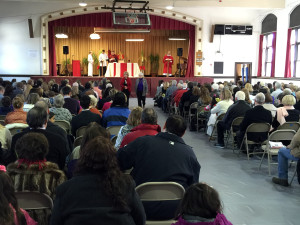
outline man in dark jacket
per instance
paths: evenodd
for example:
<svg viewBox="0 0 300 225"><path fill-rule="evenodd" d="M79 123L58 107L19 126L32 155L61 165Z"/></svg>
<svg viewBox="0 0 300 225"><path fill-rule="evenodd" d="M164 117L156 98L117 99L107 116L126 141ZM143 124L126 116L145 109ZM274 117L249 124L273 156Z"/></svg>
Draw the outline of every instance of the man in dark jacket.
<svg viewBox="0 0 300 225"><path fill-rule="evenodd" d="M62 88L62 91L64 98L65 103L64 103L63 107L69 110L71 114L77 115L80 109L80 106L77 100L72 98L71 97L71 88L68 86L66 86Z"/></svg>
<svg viewBox="0 0 300 225"><path fill-rule="evenodd" d="M87 126L88 124L92 122L97 122L100 126L101 124L101 118L98 114L92 113L89 109L90 104L91 100L89 96L85 95L81 97L80 103L82 107L83 108L81 113L76 116L72 118L71 123L71 128L73 136L76 136L76 130L83 126Z"/></svg>
<svg viewBox="0 0 300 225"><path fill-rule="evenodd" d="M190 98L192 95L193 86L194 86L193 82L189 82L188 85L188 91L184 93L183 94L180 100L179 107L179 108L181 115L183 115L183 111L188 109L184 109L184 104L185 102L189 102Z"/></svg>
<svg viewBox="0 0 300 225"><path fill-rule="evenodd" d="M217 129L218 141L219 142L214 145L219 148L224 148L224 133L226 130L230 130L232 122L235 118L244 116L247 111L251 109L251 108L245 101L245 93L241 91L238 91L235 95L235 103L229 107L222 121L217 122Z"/></svg>
<svg viewBox="0 0 300 225"><path fill-rule="evenodd" d="M23 130L23 131L14 135L12 139L11 152L11 156L8 163L15 161L17 157L16 158L15 151L15 147L17 140L27 133L30 132L35 132L39 133L44 134L47 139L49 143L49 151L46 157L47 161L50 161L58 164L59 168L62 169L64 168L66 158L69 153L67 146L68 146L66 140L58 135L53 133L46 130L48 120L47 117L48 117L47 112L42 108L38 107L34 107L27 113L27 122L30 127Z"/></svg>
<svg viewBox="0 0 300 225"><path fill-rule="evenodd" d="M253 123L267 123L271 124L272 122L272 116L271 111L265 109L262 105L264 104L265 100L265 95L262 93L258 93L255 97L255 107L247 111L245 114L243 121L241 122L239 131L237 133L238 147L242 142L243 138L246 131L247 127ZM247 138L252 141L256 141L257 142L266 140L268 138L267 133L252 133L254 134L249 133Z"/></svg>
<svg viewBox="0 0 300 225"><path fill-rule="evenodd" d="M126 146L118 150L117 155L121 169L126 170L133 167L131 174L137 185L147 182L155 182L172 181L180 184L185 188L199 181L200 165L191 147L186 145L182 137L184 135L186 128L186 124L184 120L181 116L175 115L168 118L165 125L167 132L161 132L154 136L146 136L140 137ZM148 221L149 220L161 220L174 218L174 214L178 205L179 201L166 201L162 202L144 202L144 206Z"/></svg>

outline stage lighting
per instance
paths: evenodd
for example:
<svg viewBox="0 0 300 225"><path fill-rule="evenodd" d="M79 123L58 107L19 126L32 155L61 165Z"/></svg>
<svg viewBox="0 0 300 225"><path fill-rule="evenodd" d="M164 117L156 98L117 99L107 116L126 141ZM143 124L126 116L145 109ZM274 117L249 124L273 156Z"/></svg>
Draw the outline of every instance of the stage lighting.
<svg viewBox="0 0 300 225"><path fill-rule="evenodd" d="M100 35L99 34L93 33L94 34L90 34L90 38L93 39L100 39Z"/></svg>
<svg viewBox="0 0 300 225"><path fill-rule="evenodd" d="M54 36L57 38L68 38L68 35L61 33L57 34Z"/></svg>
<svg viewBox="0 0 300 225"><path fill-rule="evenodd" d="M145 40L143 39L125 39L125 41L130 42L141 42Z"/></svg>
<svg viewBox="0 0 300 225"><path fill-rule="evenodd" d="M87 6L87 3L85 2L81 2L80 1L79 6L83 7Z"/></svg>

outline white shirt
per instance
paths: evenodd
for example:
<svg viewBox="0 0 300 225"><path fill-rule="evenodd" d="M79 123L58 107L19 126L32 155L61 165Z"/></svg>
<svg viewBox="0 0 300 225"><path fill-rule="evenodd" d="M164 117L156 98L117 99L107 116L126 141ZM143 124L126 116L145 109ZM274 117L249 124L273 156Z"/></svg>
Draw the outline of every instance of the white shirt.
<svg viewBox="0 0 300 225"><path fill-rule="evenodd" d="M92 64L94 62L93 57L90 53L88 56L88 62Z"/></svg>
<svg viewBox="0 0 300 225"><path fill-rule="evenodd" d="M100 66L108 66L107 65L107 63L108 57L106 53L101 53L99 56L99 60ZM103 62L103 65L102 64Z"/></svg>

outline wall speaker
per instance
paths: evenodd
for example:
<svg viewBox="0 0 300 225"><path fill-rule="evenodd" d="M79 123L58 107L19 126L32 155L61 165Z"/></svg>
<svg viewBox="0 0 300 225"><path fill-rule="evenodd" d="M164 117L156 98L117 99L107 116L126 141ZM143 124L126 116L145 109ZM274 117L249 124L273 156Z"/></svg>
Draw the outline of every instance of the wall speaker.
<svg viewBox="0 0 300 225"><path fill-rule="evenodd" d="M225 25L217 24L216 24L214 28L214 34L217 35L224 35L225 33Z"/></svg>
<svg viewBox="0 0 300 225"><path fill-rule="evenodd" d="M63 46L63 54L69 54L69 46Z"/></svg>
<svg viewBox="0 0 300 225"><path fill-rule="evenodd" d="M28 19L28 24L29 32L29 36L30 38L34 38L33 27L32 23L32 19Z"/></svg>
<svg viewBox="0 0 300 225"><path fill-rule="evenodd" d="M177 56L180 56L180 58L183 54L183 48L177 48Z"/></svg>

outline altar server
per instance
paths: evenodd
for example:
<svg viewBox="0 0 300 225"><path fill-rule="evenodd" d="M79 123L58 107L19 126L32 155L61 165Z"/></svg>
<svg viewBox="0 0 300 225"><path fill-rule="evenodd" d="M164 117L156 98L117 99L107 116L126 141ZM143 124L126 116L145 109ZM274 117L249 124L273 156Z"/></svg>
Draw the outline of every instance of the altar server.
<svg viewBox="0 0 300 225"><path fill-rule="evenodd" d="M104 76L106 72L107 68L108 55L106 54L104 49L103 49L101 54L99 56L99 61L100 65L99 72L100 76Z"/></svg>
<svg viewBox="0 0 300 225"><path fill-rule="evenodd" d="M94 60L92 55L92 51L90 51L88 57L88 76L93 76L93 68Z"/></svg>
<svg viewBox="0 0 300 225"><path fill-rule="evenodd" d="M166 55L164 56L163 61L164 65L163 74L165 76L167 75L171 76L172 74L172 67L174 59L173 58L171 55L171 51L168 51Z"/></svg>

